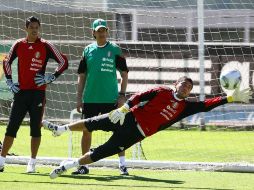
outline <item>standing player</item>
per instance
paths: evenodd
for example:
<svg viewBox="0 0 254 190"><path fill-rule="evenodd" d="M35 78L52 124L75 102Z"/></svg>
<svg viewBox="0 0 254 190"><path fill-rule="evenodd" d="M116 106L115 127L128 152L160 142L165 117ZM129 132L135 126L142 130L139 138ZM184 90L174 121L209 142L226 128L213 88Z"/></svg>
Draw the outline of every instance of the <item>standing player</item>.
<svg viewBox="0 0 254 190"><path fill-rule="evenodd" d="M123 56L120 47L111 42L107 41L108 32L108 28L105 20L97 19L92 24L93 35L96 40L96 42L89 45L85 48L80 63L78 70L79 77L78 78L77 107L77 111L82 113L84 118L88 118L109 112L114 109L123 105L126 100L125 95L128 77L128 69L126 64L126 60ZM89 152L92 138L91 133L83 133L81 143L82 155ZM119 155L119 167L121 175L129 175L125 164L125 153L121 152ZM87 166L81 166L71 174L86 174L90 172ZM117 69L120 72L122 80L121 81L121 91L118 93Z"/></svg>
<svg viewBox="0 0 254 190"><path fill-rule="evenodd" d="M74 167L84 164L89 164L97 161L101 159L115 154L128 148L139 141L169 127L173 124L186 117L196 113L209 111L218 106L231 102L239 102L237 101L248 103L252 93L249 89L242 90L236 89L233 94L226 97L218 97L207 99L203 102L202 101L194 102L184 99L189 96L193 86L193 83L191 79L186 77L182 77L175 83L176 91L166 87L158 87L132 96L122 107L112 111L108 114L103 115L83 120L77 122L69 125L59 126L43 121L44 128L51 130L56 135L60 135L64 132L69 130L74 131L79 131L90 132L96 130L113 131L113 134L107 142L97 148L92 152L87 153L78 160L76 161L65 161L57 168L52 171L50 175L52 179L57 177L67 170Z"/></svg>
<svg viewBox="0 0 254 190"><path fill-rule="evenodd" d="M45 93L46 85L54 81L68 66L67 58L56 49L56 47L49 42L39 37L40 22L38 18L32 16L26 19L26 27L27 37L16 41L11 48L9 54L6 58L3 63L4 72L7 80L6 83L14 95L14 101L12 106L4 140L0 158L0 171L4 170L5 159L8 152L12 145L17 132L27 112L29 113L30 119L31 152L31 158L27 166L27 172L31 173L35 172L36 157L41 141L41 121L43 114L45 102ZM54 73L50 74L45 74L46 65L50 57L59 63ZM11 65L15 58L18 58L18 82L14 83L12 79L12 74Z"/></svg>

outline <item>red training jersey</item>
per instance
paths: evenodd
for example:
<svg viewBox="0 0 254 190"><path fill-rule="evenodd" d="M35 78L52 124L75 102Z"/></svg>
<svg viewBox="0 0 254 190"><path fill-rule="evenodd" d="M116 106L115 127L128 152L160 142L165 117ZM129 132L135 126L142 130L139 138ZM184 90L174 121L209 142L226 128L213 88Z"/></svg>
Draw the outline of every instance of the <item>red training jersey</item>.
<svg viewBox="0 0 254 190"><path fill-rule="evenodd" d="M57 77L66 69L68 68L68 61L65 55L59 52L54 45L47 41L43 39L39 38L33 43L27 42L27 38L23 38L16 41L11 48L8 56L4 59L3 64L5 75L7 79L12 79L12 72L11 65L15 58L18 58L18 80L21 90L29 90L33 89L40 90L45 90L46 85L38 87L35 83L34 78L37 72L43 74L45 73L47 63L50 58L54 59L58 64L58 66L55 71L54 75Z"/></svg>
<svg viewBox="0 0 254 190"><path fill-rule="evenodd" d="M214 108L220 105L227 103L226 97L219 97L207 99L203 102L200 101L196 102L192 102L188 100L184 99L180 99L176 97L175 93L172 89L165 87L159 87L137 94L133 95L127 102L131 109L130 109L144 133L146 136L150 136L157 132L166 128L186 117L192 115L196 113L209 111Z"/></svg>

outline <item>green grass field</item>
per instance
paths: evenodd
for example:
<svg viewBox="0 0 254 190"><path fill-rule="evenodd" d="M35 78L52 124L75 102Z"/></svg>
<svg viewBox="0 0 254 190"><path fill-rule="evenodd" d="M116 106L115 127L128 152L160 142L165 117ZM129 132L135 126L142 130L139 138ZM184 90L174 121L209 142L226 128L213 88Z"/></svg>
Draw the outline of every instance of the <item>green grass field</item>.
<svg viewBox="0 0 254 190"><path fill-rule="evenodd" d="M106 189L174 189L178 190L182 189L187 190L191 189L214 190L254 190L254 174L248 173L211 172L199 171L180 171L130 169L130 176L124 177L119 175L118 169L109 169L91 168L89 176L71 176L69 171L61 177L55 180L51 180L48 175L52 168L50 167L38 167L36 174L25 174L25 166L6 165L4 173L0 173L0 190L10 189L15 190L15 189L22 190L34 189L39 190L50 189L95 189L93 190ZM149 139L145 139L142 145L146 156L148 160L191 161L231 162L237 161L254 163L254 132L213 131L209 132L191 131L166 131L157 134ZM55 138L47 131L42 130L43 138L38 156L67 157L68 135L66 134L60 137ZM21 127L14 145L10 152L13 152L19 155L24 155L28 156L30 153L30 145L29 128L25 127ZM5 127L0 125L0 139L4 139ZM79 150L79 144L80 136L75 136L75 149ZM104 133L100 133L96 132L94 141L105 136ZM127 158L131 158L131 149L127 154ZM104 140L108 137L103 137Z"/></svg>
<svg viewBox="0 0 254 190"><path fill-rule="evenodd" d="M247 162L254 163L254 131L210 131L206 132L194 131L186 131L168 130L166 131L160 132L142 141L142 146L144 150L146 158L150 160L186 161L215 162ZM53 137L49 131L42 130L42 141L38 156L64 157L68 157L68 135L67 133L59 137ZM19 131L13 147L10 152L13 152L19 155L30 155L30 146L29 127L22 127ZM105 142L110 135L110 133L102 132L95 132L93 135L93 144ZM74 135L74 142L75 157L80 157L80 143L81 133L77 132ZM3 139L5 131L5 127L0 125L0 139ZM127 151L127 158L131 158L132 149Z"/></svg>
<svg viewBox="0 0 254 190"><path fill-rule="evenodd" d="M14 190L57 190L61 189L62 190L68 189L69 190L83 190L87 189L92 190L105 190L114 189L112 190L131 189L143 190L147 189L151 190L164 189L187 190L253 190L254 184L254 175L250 174L240 173L204 172L198 171L172 171L150 170L140 170L130 169L131 176L119 176L118 171L109 169L92 169L89 175L83 176L71 176L69 172L62 176L52 181L48 176L48 174L52 168L40 167L37 169L38 173L34 174L28 174L24 173L26 167L22 166L9 166L4 173L0 173L0 189L5 190L9 189Z"/></svg>

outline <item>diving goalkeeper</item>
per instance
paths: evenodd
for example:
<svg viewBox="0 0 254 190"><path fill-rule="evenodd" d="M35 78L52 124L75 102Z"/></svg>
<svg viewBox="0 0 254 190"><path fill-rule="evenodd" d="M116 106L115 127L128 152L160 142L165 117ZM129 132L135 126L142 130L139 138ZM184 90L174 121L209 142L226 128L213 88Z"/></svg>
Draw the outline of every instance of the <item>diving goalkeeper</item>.
<svg viewBox="0 0 254 190"><path fill-rule="evenodd" d="M78 122L66 125L60 126L51 123L47 121L43 121L44 128L52 131L54 136L58 136L67 131L76 131L91 132L95 130L113 131L113 133L109 140L102 145L94 149L94 151L87 153L77 160L68 160L61 163L60 166L53 170L50 174L50 178L54 179L69 169L83 165L92 163L104 158L118 153L129 148L134 144L156 133L169 127L173 124L186 117L201 112L206 112L221 105L232 102L241 102L248 103L252 93L249 88L242 90L238 88L230 95L226 97L221 96L205 100L205 101L192 102L186 99L189 95L193 87L193 82L191 78L181 76L175 84L175 92L173 89L166 87L158 87L132 96L122 107L112 111L110 113L78 121Z"/></svg>

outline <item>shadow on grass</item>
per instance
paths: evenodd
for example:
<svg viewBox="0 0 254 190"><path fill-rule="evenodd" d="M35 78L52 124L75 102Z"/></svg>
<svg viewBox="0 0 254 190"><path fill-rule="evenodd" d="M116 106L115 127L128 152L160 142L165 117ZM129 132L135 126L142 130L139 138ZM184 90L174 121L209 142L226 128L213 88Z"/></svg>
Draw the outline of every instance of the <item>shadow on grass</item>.
<svg viewBox="0 0 254 190"><path fill-rule="evenodd" d="M138 181L153 182L159 182L173 184L183 184L184 182L185 181L173 180L168 180L152 178L139 176L133 175L124 176L118 175L117 176L111 175L92 175L88 174L90 175L82 175L84 176L76 175L62 175L61 177L67 178L82 179L87 179L91 180L102 181L109 182L119 180L134 180Z"/></svg>
<svg viewBox="0 0 254 190"><path fill-rule="evenodd" d="M117 187L134 188L132 187L139 188L149 188L153 189L157 188L166 189L170 188L179 189L187 189L208 190L232 190L234 189L216 188L202 187L198 187L170 186L156 185L149 184L152 182L153 183L163 183L175 185L180 185L185 183L185 181L175 180L169 180L152 178L133 175L125 176L100 175L96 175L90 174L88 175L79 176L71 175L60 175L62 176L58 179L64 178L75 179L81 179L80 181L81 183L66 182L62 182L54 180L50 181L45 181L13 180L8 181L6 180L1 180L0 178L0 183L19 183L38 184L36 185L42 184L63 185L84 186L94 186L103 188L104 187ZM138 182L140 181L147 182L147 185L139 185L134 182L131 184L127 184L124 182L121 184L106 184L109 182L114 182L118 180L133 180ZM22 173L21 174L37 176L49 176L49 174L47 173L36 173L32 174ZM86 183L85 179L90 180L95 180L102 183Z"/></svg>
<svg viewBox="0 0 254 190"><path fill-rule="evenodd" d="M208 188L196 187L190 187L178 186L180 187L174 186L170 186L172 187L167 186L149 185L139 185L131 184L133 185L122 184L124 185L116 184L99 184L83 183L77 184L79 183L58 182L51 181L53 182L33 181L15 180L11 181L1 180L0 178L0 183L20 183L25 184L25 183L38 185L41 184L61 185L70 185L78 187L79 186L83 187L86 186L91 186L89 187L95 186L99 188L108 187L113 187L132 188L149 188L153 189L157 188L166 189L170 188L177 189L185 189L190 190L188 189L206 190L235 190L233 189L228 189L222 188L224 189L218 188L212 188L206 187ZM173 182L176 180L167 180ZM159 179L158 181L160 181ZM163 181L165 181L164 179ZM175 184L174 182L173 184ZM178 182L177 184L179 184Z"/></svg>

